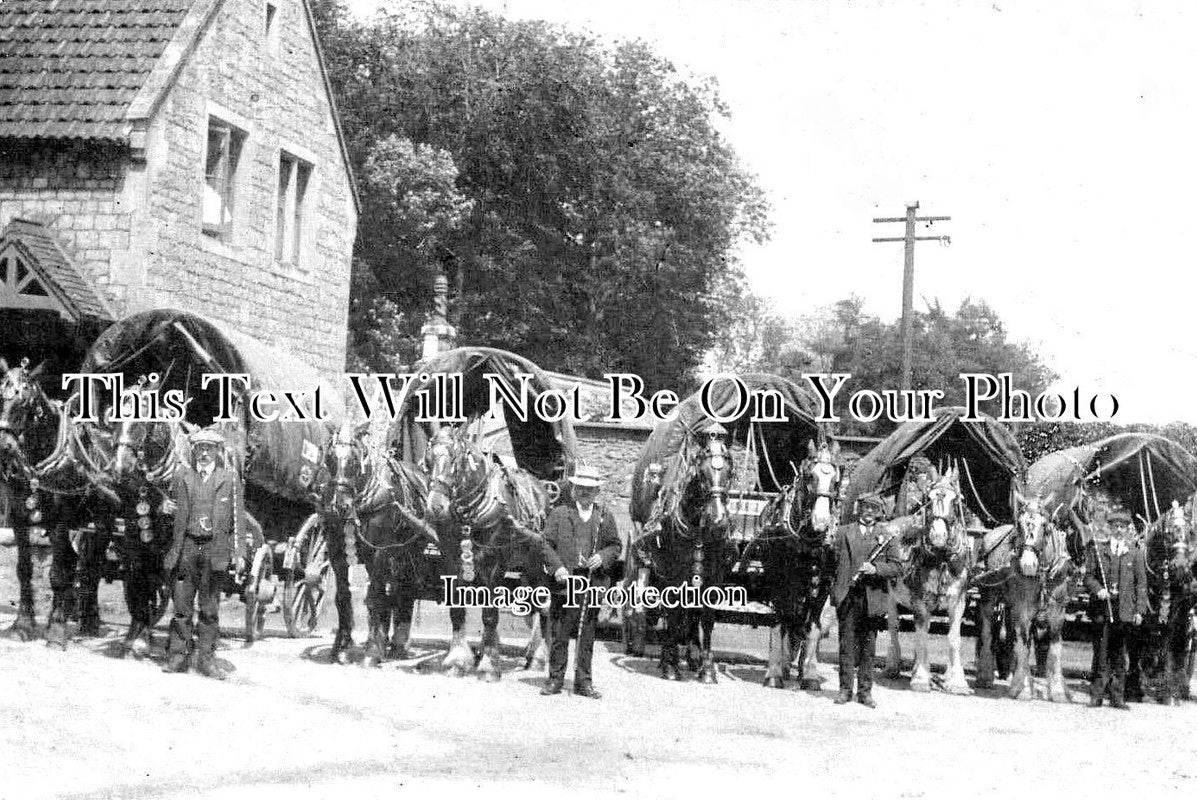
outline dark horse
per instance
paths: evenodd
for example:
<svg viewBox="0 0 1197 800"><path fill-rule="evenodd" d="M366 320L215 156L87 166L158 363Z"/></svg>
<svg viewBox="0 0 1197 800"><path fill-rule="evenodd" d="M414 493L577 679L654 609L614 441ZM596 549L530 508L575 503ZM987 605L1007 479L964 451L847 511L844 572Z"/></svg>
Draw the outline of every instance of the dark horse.
<svg viewBox="0 0 1197 800"><path fill-rule="evenodd" d="M442 556L441 575L455 577L459 585L493 589L502 583L510 560L527 551L542 552L545 545L538 532L542 531L550 500L545 486L528 472L517 468L506 468L447 427L442 427L427 445L426 462L429 474L428 519L437 529ZM473 669L475 660L465 636L466 608L451 606L452 640L442 666L449 675L460 676ZM491 683L500 679L498 626L499 608L486 606L481 613L483 625L482 655L477 667L479 678Z"/></svg>
<svg viewBox="0 0 1197 800"><path fill-rule="evenodd" d="M116 437L115 454L106 471L120 503L113 512L125 521L123 535L118 538L124 564L123 577L125 599L130 617L130 626L124 641L126 652L135 657L146 656L152 643L152 629L164 613L170 590L161 569L163 555L173 536L173 525L167 513L170 483L186 452L185 434L181 422L144 421L127 412L119 422L113 423ZM140 398L157 392L157 386L140 384L136 394L127 394L123 400L125 411Z"/></svg>
<svg viewBox="0 0 1197 800"><path fill-rule="evenodd" d="M753 541L753 549L760 554L778 625L770 637L770 651L764 686L783 689L794 655L801 653L799 681L803 689L818 689L821 682L817 672L817 648L822 632L818 625L820 613L828 599L836 566L834 544L841 508L842 469L837 463L840 446L822 443L816 448L812 440L808 444L808 456L799 466L795 480L767 505L760 515L760 532Z"/></svg>
<svg viewBox="0 0 1197 800"><path fill-rule="evenodd" d="M1189 697L1190 653L1194 643L1193 614L1197 601L1197 577L1194 573L1197 539L1181 505L1174 500L1172 506L1148 531L1145 543L1148 577L1149 610L1138 633L1138 657L1131 670L1140 672L1142 687L1162 703L1169 704Z"/></svg>
<svg viewBox="0 0 1197 800"><path fill-rule="evenodd" d="M13 524L18 551L17 571L20 588L18 615L11 632L26 641L36 632L30 528L49 528L52 555L50 575L52 605L46 633L48 644L66 645L68 620L78 613L80 635L95 636L101 632L97 597L101 562L109 541L105 532L85 533L72 542L70 530L80 528L93 518L106 517L119 501L102 474L110 452L99 429L73 422L71 413L45 395L36 381L40 367L29 371L27 358L19 367L11 368L0 359L0 476L9 486L13 497L23 497L24 514L14 514Z"/></svg>
<svg viewBox="0 0 1197 800"><path fill-rule="evenodd" d="M725 429L716 425L708 429L704 443L688 435L680 452L668 460L663 469L653 470L645 489L656 494L652 513L636 546L638 562L646 565L658 588L674 588L688 583L697 590L722 583L727 566L729 513L726 500L732 472L730 453L722 438ZM694 641L696 628L701 630L698 679L705 683L717 682L711 646L711 636L714 625L714 610L708 607L686 608L677 602L664 611L667 628L666 643L662 648L660 666L662 678L680 681L679 650Z"/></svg>
<svg viewBox="0 0 1197 800"><path fill-rule="evenodd" d="M437 532L424 521L427 502L427 481L419 470L368 445L365 427L354 432L344 424L326 453L324 461L329 480L321 492L323 512L335 521L334 530L355 530L359 560L366 564L369 583L366 600L369 617L369 633L362 665L370 668L389 658L403 658L406 654L419 563L428 544L438 545ZM337 582L338 629L334 642L333 659L345 663L351 638L352 620L347 571L338 568L337 560L345 561L344 546L332 554Z"/></svg>

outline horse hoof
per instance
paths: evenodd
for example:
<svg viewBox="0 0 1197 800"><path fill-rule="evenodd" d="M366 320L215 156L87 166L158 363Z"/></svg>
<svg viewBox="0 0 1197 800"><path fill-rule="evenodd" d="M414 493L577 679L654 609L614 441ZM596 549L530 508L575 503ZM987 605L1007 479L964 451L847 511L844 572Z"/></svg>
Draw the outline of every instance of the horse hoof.
<svg viewBox="0 0 1197 800"><path fill-rule="evenodd" d="M763 684L765 687L775 689L785 689L785 684L782 678L775 676L769 676L764 679Z"/></svg>
<svg viewBox="0 0 1197 800"><path fill-rule="evenodd" d="M717 675L715 669L703 669L698 674L698 682L704 684L717 684Z"/></svg>
<svg viewBox="0 0 1197 800"><path fill-rule="evenodd" d="M393 646L388 649L388 658L395 660L406 660L411 656L405 646Z"/></svg>
<svg viewBox="0 0 1197 800"><path fill-rule="evenodd" d="M343 665L348 665L352 662L348 651L341 651L336 653L333 660L336 664Z"/></svg>
<svg viewBox="0 0 1197 800"><path fill-rule="evenodd" d="M919 681L914 681L912 680L910 684L910 689L916 692L929 693L931 690L931 686L930 681L925 680Z"/></svg>
<svg viewBox="0 0 1197 800"><path fill-rule="evenodd" d="M1049 691L1047 699L1052 703L1071 704L1071 699L1067 692L1063 690L1058 691Z"/></svg>
<svg viewBox="0 0 1197 800"><path fill-rule="evenodd" d="M485 671L478 674L478 679L485 683L491 683L491 684L500 682L501 678L501 673L494 671Z"/></svg>
<svg viewBox="0 0 1197 800"><path fill-rule="evenodd" d="M681 681L682 677L677 667L672 665L668 665L661 668L661 675L665 680L674 681Z"/></svg>
<svg viewBox="0 0 1197 800"><path fill-rule="evenodd" d="M944 691L949 694L960 696L969 696L973 694L973 689L965 685L963 686L955 685L944 686Z"/></svg>
<svg viewBox="0 0 1197 800"><path fill-rule="evenodd" d="M800 682L800 689L807 691L821 691L823 680L816 678L803 678Z"/></svg>
<svg viewBox="0 0 1197 800"><path fill-rule="evenodd" d="M363 669L371 669L379 667L381 660L377 655L365 655L362 660L361 665Z"/></svg>
<svg viewBox="0 0 1197 800"><path fill-rule="evenodd" d="M462 678L466 674L465 669L457 665L451 665L453 666L446 667L444 671L445 676L453 678Z"/></svg>

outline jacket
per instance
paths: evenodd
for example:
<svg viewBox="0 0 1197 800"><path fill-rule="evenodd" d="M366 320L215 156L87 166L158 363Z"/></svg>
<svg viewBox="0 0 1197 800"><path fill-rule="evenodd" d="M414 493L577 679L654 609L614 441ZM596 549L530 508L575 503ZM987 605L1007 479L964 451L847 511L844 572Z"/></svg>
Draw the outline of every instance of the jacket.
<svg viewBox="0 0 1197 800"><path fill-rule="evenodd" d="M878 543L879 537L887 537L891 534L883 523L874 524L870 532L863 531L858 522L840 527L836 543L837 567L831 594L833 605L838 606L848 597L854 577ZM897 539L891 541L873 562L877 572L870 576L863 576L859 582L865 591L870 615L879 615L885 612L889 581L901 577L902 565L897 555Z"/></svg>
<svg viewBox="0 0 1197 800"><path fill-rule="evenodd" d="M1136 613L1146 616L1148 604L1145 555L1142 547L1132 541L1127 540L1127 553L1112 558L1110 542L1091 542L1086 549L1085 562L1085 585L1090 594L1090 619L1105 621L1107 614L1105 601L1098 599L1097 593L1103 586L1103 575L1106 587L1111 591L1110 601L1117 621L1131 623ZM1100 558L1100 571L1097 565Z"/></svg>
<svg viewBox="0 0 1197 800"><path fill-rule="evenodd" d="M544 564L547 572L552 576L560 566L572 572L578 569L579 556L588 557L593 553L602 557L602 565L594 570L591 585L608 586L610 582L610 569L621 552L622 544L614 517L604 506L596 503L593 507L590 524L582 523L575 504L559 505L551 511L542 534L547 545L544 549Z"/></svg>
<svg viewBox="0 0 1197 800"><path fill-rule="evenodd" d="M176 506L172 544L164 559L163 568L169 573L175 568L188 534L212 537L210 553L211 567L216 570L227 570L230 560L247 557L247 537L252 535L246 521L243 503L243 488L236 473L216 465L209 480L213 482L214 500L210 515L195 507L193 502L197 495L202 478L193 467L180 467L175 476L170 494ZM204 516L211 516L202 532L196 526L196 520Z"/></svg>

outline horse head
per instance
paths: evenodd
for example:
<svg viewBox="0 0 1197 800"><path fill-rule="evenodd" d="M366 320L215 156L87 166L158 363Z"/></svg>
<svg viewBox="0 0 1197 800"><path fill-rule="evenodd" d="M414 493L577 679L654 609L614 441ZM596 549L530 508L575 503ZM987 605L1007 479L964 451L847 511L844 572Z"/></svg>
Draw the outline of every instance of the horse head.
<svg viewBox="0 0 1197 800"><path fill-rule="evenodd" d="M373 474L373 470L363 438L368 426L364 423L356 428L346 421L338 430L324 454L324 465L328 478L327 484L322 487L322 498L328 511L340 519L348 519L354 515L358 498L363 494Z"/></svg>
<svg viewBox="0 0 1197 800"><path fill-rule="evenodd" d="M820 534L831 543L830 537L834 536L836 517L836 505L843 480L842 469L836 464L840 452L838 442L829 446L824 439L816 449L813 441L808 442L808 457L803 463L801 470L803 477L805 501L810 520L809 528L813 533Z"/></svg>
<svg viewBox="0 0 1197 800"><path fill-rule="evenodd" d="M960 519L960 503L961 495L958 470L954 467L950 468L932 484L927 494L927 515L929 520L926 536L927 543L932 550L950 550L956 545L954 532Z"/></svg>
<svg viewBox="0 0 1197 800"><path fill-rule="evenodd" d="M436 524L449 521L456 506L470 505L470 501L479 499L485 492L490 472L490 461L447 427L441 427L429 442L425 456L425 465L429 478L429 488L427 504L429 519Z"/></svg>
<svg viewBox="0 0 1197 800"><path fill-rule="evenodd" d="M717 425L708 429L706 442L697 455L696 472L691 484L705 500L701 519L703 530L722 532L727 526L730 518L727 503L727 498L732 476L732 463L729 449L722 438L723 427Z"/></svg>
<svg viewBox="0 0 1197 800"><path fill-rule="evenodd" d="M1161 530L1165 543L1169 547L1172 561L1174 566L1183 570L1192 560L1194 556L1193 528L1186 516L1184 507L1177 501L1173 500L1170 509L1163 514Z"/></svg>
<svg viewBox="0 0 1197 800"><path fill-rule="evenodd" d="M1018 538L1014 549L1019 552L1018 563L1020 572L1027 577L1034 577L1039 574L1042 559L1049 542L1051 525L1051 515L1048 510L1051 500L1034 497L1027 499L1016 493L1016 500L1023 506L1017 520L1017 530Z"/></svg>
<svg viewBox="0 0 1197 800"><path fill-rule="evenodd" d="M43 369L45 362L32 369L28 368L29 359L24 358L19 366L10 368L5 361L0 360L0 436L0 463L8 464L21 460L21 440L25 433L44 419L54 407L36 381Z"/></svg>

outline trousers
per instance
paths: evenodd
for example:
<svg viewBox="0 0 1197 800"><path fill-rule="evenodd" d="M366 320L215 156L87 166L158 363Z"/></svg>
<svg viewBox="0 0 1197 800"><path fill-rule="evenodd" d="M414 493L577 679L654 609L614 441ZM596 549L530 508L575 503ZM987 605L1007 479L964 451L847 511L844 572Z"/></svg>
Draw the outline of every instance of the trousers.
<svg viewBox="0 0 1197 800"><path fill-rule="evenodd" d="M581 623L582 607L565 608L565 595L553 595L550 607L551 644L549 662L549 676L551 680L563 681L568 658L569 639L578 633L578 641L575 654L575 687L592 684L592 655L599 608L587 608L585 622Z"/></svg>
<svg viewBox="0 0 1197 800"><path fill-rule="evenodd" d="M1132 631L1127 623L1105 621L1098 626L1094 633L1094 647L1091 677L1091 697L1101 697L1108 693L1112 700L1123 700L1124 696L1128 657L1128 637Z"/></svg>
<svg viewBox="0 0 1197 800"><path fill-rule="evenodd" d="M200 663L209 660L214 654L219 632L219 601L225 575L223 571L212 568L210 553L211 543L198 542L188 537L184 541L177 568L173 594L174 612L171 622L168 653L186 655L191 647L193 632L196 636L196 650ZM192 623L196 605L198 605L198 625Z"/></svg>
<svg viewBox="0 0 1197 800"><path fill-rule="evenodd" d="M855 678L859 695L866 695L871 692L873 681L874 658L876 646L877 624L868 613L867 601L863 591L852 591L837 607L839 646L839 687L841 692L852 693Z"/></svg>

